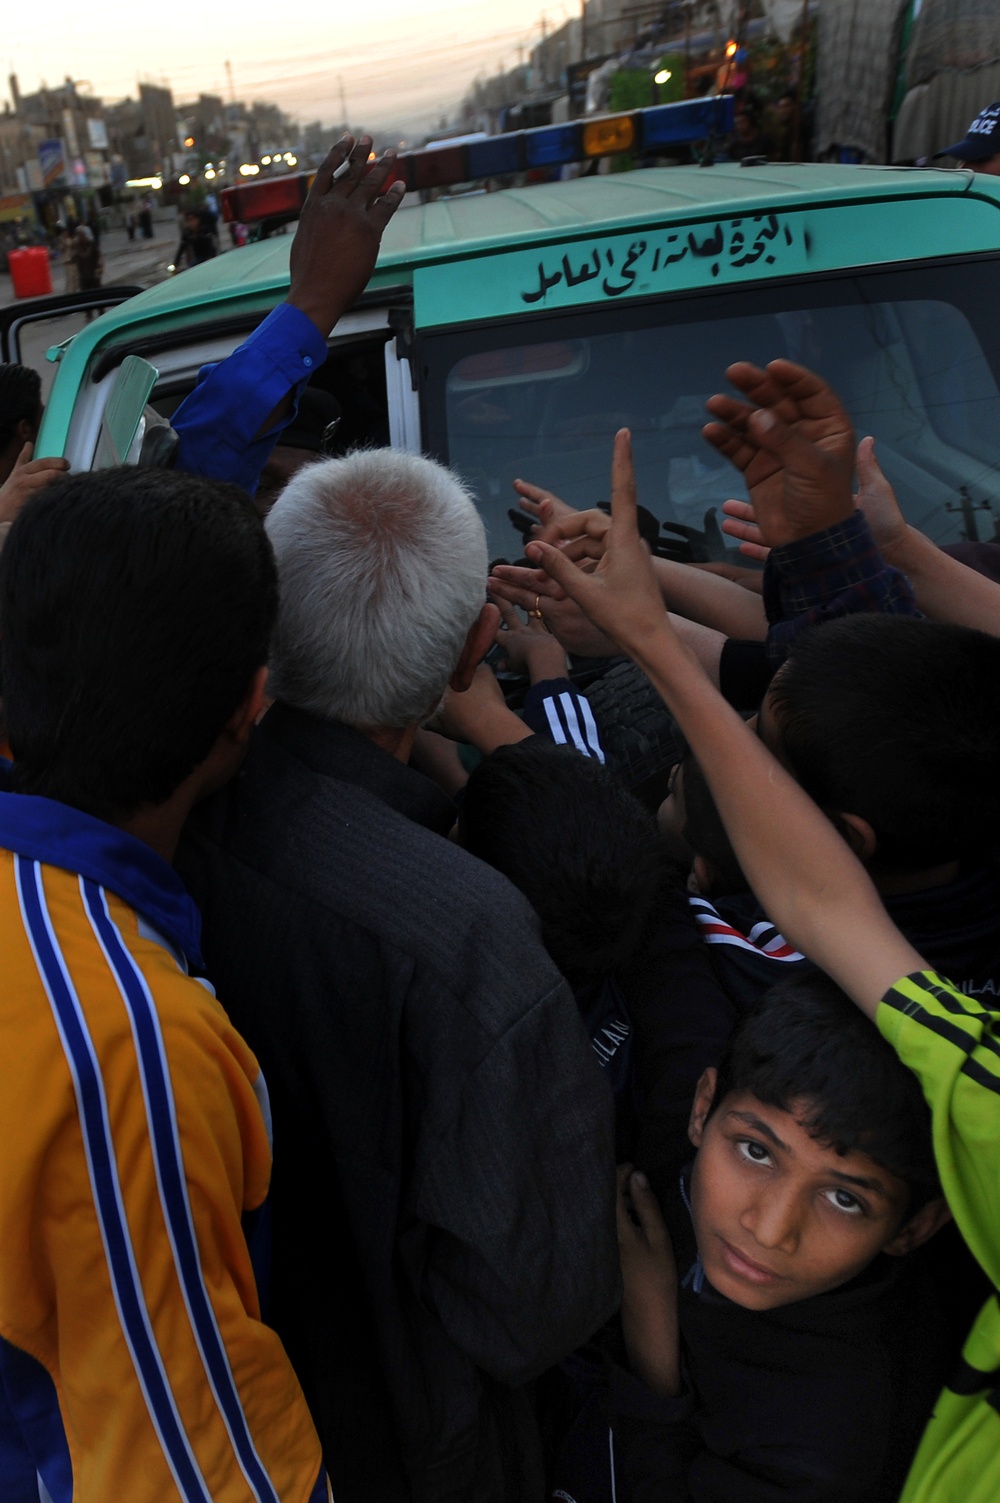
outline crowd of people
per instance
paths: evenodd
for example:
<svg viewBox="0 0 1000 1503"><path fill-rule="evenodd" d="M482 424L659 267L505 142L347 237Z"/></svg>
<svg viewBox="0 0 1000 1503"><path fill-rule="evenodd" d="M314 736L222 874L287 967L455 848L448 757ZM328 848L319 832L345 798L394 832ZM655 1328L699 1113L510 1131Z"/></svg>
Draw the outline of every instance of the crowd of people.
<svg viewBox="0 0 1000 1503"><path fill-rule="evenodd" d="M0 1492L5 1500L405 1503L991 1503L1000 1495L1000 1312L1000 873L1000 586L907 526L873 450L821 376L787 361L730 366L704 436L744 477L750 502L727 502L725 528L763 570L763 585L651 556L640 534L628 431L614 436L608 515L517 483L532 530L521 562L489 568L483 523L462 481L430 458L376 447L331 458L307 451L262 493L258 485L341 316L363 291L402 189L364 137L340 142L317 173L293 244L289 298L177 408L177 467L67 474L65 461L32 458L41 410L37 377L0 368L0 682L6 752L0 796ZM615 761L573 661L634 662L672 712L677 755L659 808ZM529 680L523 709L507 703L497 668Z"/></svg>

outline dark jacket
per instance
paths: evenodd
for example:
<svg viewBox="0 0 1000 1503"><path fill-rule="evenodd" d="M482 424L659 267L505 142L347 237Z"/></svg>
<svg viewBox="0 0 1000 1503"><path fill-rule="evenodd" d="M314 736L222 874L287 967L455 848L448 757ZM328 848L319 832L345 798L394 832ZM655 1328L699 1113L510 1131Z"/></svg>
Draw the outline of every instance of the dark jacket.
<svg viewBox="0 0 1000 1503"><path fill-rule="evenodd" d="M660 1199L670 1193L691 1154L688 1123L699 1078L707 1067L717 1065L739 1016L713 968L711 949L703 941L685 890L677 883L664 882L654 920L637 955L620 977L621 990L635 1031L636 1086L639 1104L632 1156L635 1163L645 1171Z"/></svg>
<svg viewBox="0 0 1000 1503"><path fill-rule="evenodd" d="M541 946L530 905L504 878L444 838L454 811L437 787L353 730L278 705L256 732L243 774L199 811L178 862L204 915L204 946L209 975L265 1070L274 1110L274 1252L270 1317L284 1339L317 1420L337 1502L450 1499L527 1500L542 1491L526 1401L514 1391L589 1337L615 1308L618 1290L610 1097L571 994Z"/></svg>
<svg viewBox="0 0 1000 1503"><path fill-rule="evenodd" d="M574 1503L766 1503L895 1503L954 1351L918 1252L907 1258L878 1257L862 1274L834 1291L768 1311L749 1311L720 1295L701 1277L689 1218L677 1189L665 1207L682 1283L678 1301L685 1390L675 1398L660 1398L608 1355L590 1371L594 1383L554 1481Z"/></svg>
<svg viewBox="0 0 1000 1503"><path fill-rule="evenodd" d="M929 964L970 996L1000 997L1000 874L997 855L989 860L968 865L954 881L919 892L885 896L885 906L894 923ZM786 944L766 918L751 893L728 897L691 900L694 913L709 944L718 978L739 1014L752 1008L768 988L814 970L811 964Z"/></svg>

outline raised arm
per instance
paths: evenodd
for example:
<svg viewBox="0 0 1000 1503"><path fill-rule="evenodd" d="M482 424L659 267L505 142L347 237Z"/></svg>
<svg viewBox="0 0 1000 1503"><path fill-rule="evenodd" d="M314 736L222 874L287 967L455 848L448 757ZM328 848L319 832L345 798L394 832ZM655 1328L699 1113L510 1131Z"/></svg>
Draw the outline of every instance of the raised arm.
<svg viewBox="0 0 1000 1503"><path fill-rule="evenodd" d="M671 560L654 557L653 565L666 608L677 615L731 637L763 641L768 628L762 598L727 578ZM597 561L602 554L611 518L601 509L577 511L551 494L517 480L522 507L538 519L532 536L559 547L575 562Z"/></svg>
<svg viewBox="0 0 1000 1503"><path fill-rule="evenodd" d="M762 597L723 576L694 568L689 565L657 557L652 560L654 572L665 604L671 612L719 632L726 636L752 640L764 640L768 625Z"/></svg>
<svg viewBox="0 0 1000 1503"><path fill-rule="evenodd" d="M369 171L367 164L371 138L345 136L330 152L314 178L291 246L289 295L227 360L202 370L198 384L173 415L172 424L180 439L177 468L214 478L234 481L253 494L263 467L282 428L291 420L301 391L327 358L326 340L335 323L360 295L374 268L383 232L403 196L403 184L395 183L385 190L395 154L387 153ZM335 170L349 159L349 170L335 181Z"/></svg>
<svg viewBox="0 0 1000 1503"><path fill-rule="evenodd" d="M908 577L922 612L932 619L966 626L1000 635L1000 585L945 553L917 529L906 523L891 485L881 470L875 454L874 440L868 439L859 447L858 468L861 485L857 503L865 515L884 558Z"/></svg>
<svg viewBox="0 0 1000 1503"><path fill-rule="evenodd" d="M1000 585L940 550L930 539L906 522L890 482L880 468L875 451L875 440L869 436L860 442L855 459L860 487L855 500L883 560L890 568L906 576L920 611L930 618L1000 635ZM763 507L759 518L755 502L726 501L722 530L740 541L740 550L759 561L775 556L770 545L777 537L770 524L773 508Z"/></svg>
<svg viewBox="0 0 1000 1503"><path fill-rule="evenodd" d="M851 491L855 436L850 418L833 389L814 372L780 359L763 370L743 362L728 368L727 378L750 399L747 403L722 394L707 403L716 420L705 427L704 436L743 473L752 503L726 501L724 531L742 539L742 547L753 557L767 556L764 579L764 604L768 622L767 647L772 663L781 663L792 639L804 628L856 611L918 615L912 589L903 573L885 560ZM870 440L864 440L858 451L858 475L871 468Z"/></svg>
<svg viewBox="0 0 1000 1503"><path fill-rule="evenodd" d="M893 925L866 873L835 829L719 694L677 637L663 610L651 563L637 533L630 436L624 429L616 438L612 477L612 526L604 555L593 574L582 573L549 544L530 543L527 551L606 634L636 661L662 694L700 762L744 872L762 906L787 938L839 983L872 1017L884 992L901 976L923 968L924 962Z"/></svg>

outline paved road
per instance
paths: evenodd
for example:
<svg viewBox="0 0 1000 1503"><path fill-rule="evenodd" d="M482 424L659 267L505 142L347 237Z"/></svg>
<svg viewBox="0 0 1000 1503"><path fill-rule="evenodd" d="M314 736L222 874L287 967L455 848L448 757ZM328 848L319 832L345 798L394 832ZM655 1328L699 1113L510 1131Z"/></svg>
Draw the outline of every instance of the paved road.
<svg viewBox="0 0 1000 1503"><path fill-rule="evenodd" d="M168 265L173 258L179 237L174 216L169 217L155 224L155 237L151 242L137 238L130 242L124 229L107 231L102 238L105 286L120 284L150 286L165 279ZM75 334L85 326L85 316L81 313L42 319L24 326L20 333L20 360L38 370L42 378L43 392L47 394L55 375L56 365L45 360L45 350ZM0 273L0 307L15 305L29 311L32 300L15 300L9 275ZM61 265L55 263L52 268L53 292L58 293L65 291L65 271Z"/></svg>

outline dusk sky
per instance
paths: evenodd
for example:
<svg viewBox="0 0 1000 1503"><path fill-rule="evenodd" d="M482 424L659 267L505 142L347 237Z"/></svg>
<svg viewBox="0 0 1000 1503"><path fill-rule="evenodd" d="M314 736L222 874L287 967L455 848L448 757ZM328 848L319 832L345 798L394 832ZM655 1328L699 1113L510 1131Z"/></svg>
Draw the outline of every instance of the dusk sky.
<svg viewBox="0 0 1000 1503"><path fill-rule="evenodd" d="M489 74L517 62L517 46L538 40L541 12L554 29L580 7L534 0L433 0L430 10L412 0L373 0L366 8L304 0L289 10L272 0L248 0L222 8L189 6L160 14L125 0L104 0L84 9L69 0L50 0L46 6L18 8L16 24L8 29L7 69L18 73L22 93L61 82L65 75L89 81L94 92L110 101L133 93L140 79L169 82L179 103L203 91L229 95L224 60L231 60L237 99L267 98L305 121L341 122L338 78L342 78L352 125L425 123L455 103L478 72Z"/></svg>

